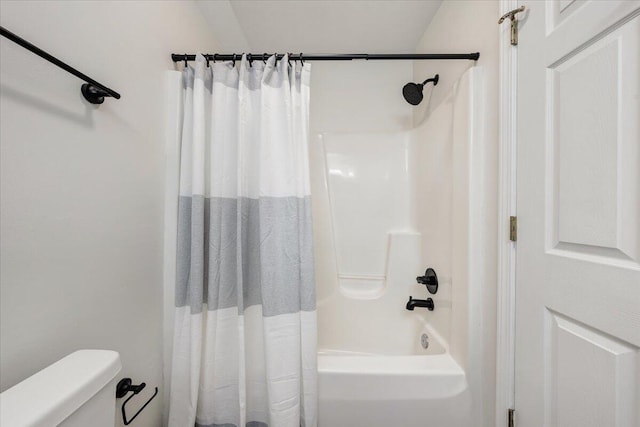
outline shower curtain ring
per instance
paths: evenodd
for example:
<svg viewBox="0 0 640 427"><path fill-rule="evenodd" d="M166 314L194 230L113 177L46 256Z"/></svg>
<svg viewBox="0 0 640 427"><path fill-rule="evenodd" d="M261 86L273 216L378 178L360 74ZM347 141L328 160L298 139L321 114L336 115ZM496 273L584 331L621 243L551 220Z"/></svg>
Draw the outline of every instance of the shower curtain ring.
<svg viewBox="0 0 640 427"><path fill-rule="evenodd" d="M184 56L184 65L186 69L188 66L188 54L185 53Z"/></svg>
<svg viewBox="0 0 640 427"><path fill-rule="evenodd" d="M247 55L247 59L249 63L250 67L252 67L252 63L253 61L252 56L249 52Z"/></svg>
<svg viewBox="0 0 640 427"><path fill-rule="evenodd" d="M291 61L291 55L292 55L291 53L287 53L287 62L289 67L291 67L292 66Z"/></svg>
<svg viewBox="0 0 640 427"><path fill-rule="evenodd" d="M304 66L303 54L302 51L299 55L299 59L302 67L303 66Z"/></svg>
<svg viewBox="0 0 640 427"><path fill-rule="evenodd" d="M210 65L209 62L209 56L206 54L201 54L205 57L206 61L206 65L208 69Z"/></svg>
<svg viewBox="0 0 640 427"><path fill-rule="evenodd" d="M233 53L233 57L232 64L234 68L236 64L236 55L237 57L236 53Z"/></svg>

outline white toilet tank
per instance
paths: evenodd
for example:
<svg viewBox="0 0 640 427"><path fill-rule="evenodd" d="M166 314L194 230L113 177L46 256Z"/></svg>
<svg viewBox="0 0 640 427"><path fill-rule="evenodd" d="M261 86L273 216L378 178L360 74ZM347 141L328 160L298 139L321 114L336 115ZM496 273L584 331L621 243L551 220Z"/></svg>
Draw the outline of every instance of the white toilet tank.
<svg viewBox="0 0 640 427"><path fill-rule="evenodd" d="M115 399L116 376L121 369L120 358L118 352L106 350L79 350L69 355L0 394L0 427L51 427L55 426L72 427L114 427L116 406Z"/></svg>

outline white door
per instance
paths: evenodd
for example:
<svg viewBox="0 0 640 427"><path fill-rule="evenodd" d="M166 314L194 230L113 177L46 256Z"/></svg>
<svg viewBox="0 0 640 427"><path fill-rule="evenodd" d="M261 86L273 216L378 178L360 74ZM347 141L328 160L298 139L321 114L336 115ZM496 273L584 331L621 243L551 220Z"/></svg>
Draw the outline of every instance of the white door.
<svg viewBox="0 0 640 427"><path fill-rule="evenodd" d="M640 427L640 6L640 1L601 1L557 0L526 2L527 12L519 14L518 77L517 205L518 227L516 285L516 324L515 427Z"/></svg>

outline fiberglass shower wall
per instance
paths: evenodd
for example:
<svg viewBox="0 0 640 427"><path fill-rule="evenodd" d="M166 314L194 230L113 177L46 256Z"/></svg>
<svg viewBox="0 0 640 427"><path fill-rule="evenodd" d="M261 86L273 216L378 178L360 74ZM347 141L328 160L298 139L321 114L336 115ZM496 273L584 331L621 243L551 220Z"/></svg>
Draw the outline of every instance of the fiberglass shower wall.
<svg viewBox="0 0 640 427"><path fill-rule="evenodd" d="M469 232L469 185L471 147L460 142L474 119L468 107L473 99L469 83L482 73L472 69L422 123L411 129L403 129L393 132L325 132L312 138L312 191L314 207L314 230L319 321L319 350L397 355L413 353L424 323L463 368L467 365L467 340L469 333L468 297L470 293L467 245ZM429 295L424 286L416 284L415 277L422 274L428 266L438 272L440 287L436 295ZM404 308L410 295L416 298L432 297L437 308L433 311L418 309L412 312Z"/></svg>
<svg viewBox="0 0 640 427"><path fill-rule="evenodd" d="M422 328L419 316L413 316L403 308L409 295L407 286L415 277L414 271L419 271L420 239L412 220L411 176L409 167L410 133L404 131L392 133L325 133L317 138L325 182L325 190L314 203L326 204L329 212L327 228L317 232L329 234L329 245L316 249L317 256L322 257L332 265L336 275L318 284L318 306L323 309L320 315L319 350L397 355L413 353L418 333Z"/></svg>
<svg viewBox="0 0 640 427"><path fill-rule="evenodd" d="M430 325L430 330L447 349L451 324L452 190L452 154L453 96L449 96L422 124L409 131L366 133L325 133L317 137L320 165L323 172L324 184L315 196L314 203L325 206L328 216L322 220L324 227L315 229L317 233L326 234L327 245L316 248L316 257L323 258L334 273L318 283L318 300L320 312L319 346L321 350L330 350L395 355L413 354L424 322ZM440 286L437 295L428 295L425 287L416 283L415 277L422 274L427 266L438 271ZM407 311L405 305L410 295L416 298L432 297L437 305L434 311L423 310Z"/></svg>
<svg viewBox="0 0 640 427"><path fill-rule="evenodd" d="M412 107L403 100L401 92L402 86L412 78L412 65L410 61L355 62L313 63L311 107L311 129L310 136L312 195L314 211L314 247L316 258L316 283L319 306L329 310L319 314L320 347L327 347L326 338L334 339L334 346L347 337L339 338L344 324L351 324L350 329L359 325L358 329L367 330L365 323L371 312L368 308L378 305L381 300L375 296L384 284L388 254L389 239L387 233L390 229L406 231L412 229L408 197L396 195L395 187L376 177L376 166L382 150L382 157L393 156L389 166L390 179L406 183L407 138L401 133L411 128ZM347 220L341 223L344 232L341 236L343 242L341 264L343 283L352 293L359 294L360 298L342 298L340 304L333 298L341 295L337 287L338 273L338 260L334 254L333 211L329 208L328 180L341 181L342 186L335 185L334 197L351 199L339 204L340 218L350 215L359 223L369 222L378 232L369 234L366 227L349 227ZM375 194L384 188L395 209L381 213ZM379 185L369 187L369 196L357 190L348 190L351 184L361 181L366 175L365 183L377 180ZM329 148L334 176L327 173L324 148ZM392 330L382 323L374 327L381 332ZM398 226L390 228L386 225L387 219ZM392 306L403 305L405 296ZM359 163L350 165L347 156ZM353 192L358 193L358 197L350 197ZM358 154L363 150L369 150L363 155ZM336 317L331 313L344 313Z"/></svg>

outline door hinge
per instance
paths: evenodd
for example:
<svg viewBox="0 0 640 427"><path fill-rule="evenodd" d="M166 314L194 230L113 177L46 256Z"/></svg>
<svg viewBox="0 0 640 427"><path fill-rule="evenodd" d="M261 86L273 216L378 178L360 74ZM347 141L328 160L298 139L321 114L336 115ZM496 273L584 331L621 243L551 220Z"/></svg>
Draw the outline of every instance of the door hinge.
<svg viewBox="0 0 640 427"><path fill-rule="evenodd" d="M514 427L514 417L515 409L510 408L509 410L508 408L508 427Z"/></svg>
<svg viewBox="0 0 640 427"><path fill-rule="evenodd" d="M511 241L517 241L517 216L510 216L509 237Z"/></svg>

